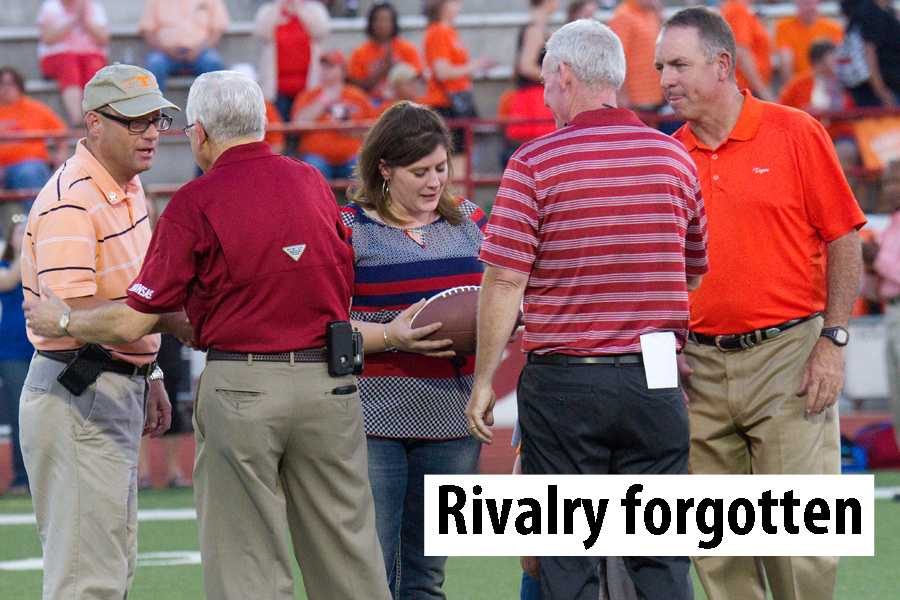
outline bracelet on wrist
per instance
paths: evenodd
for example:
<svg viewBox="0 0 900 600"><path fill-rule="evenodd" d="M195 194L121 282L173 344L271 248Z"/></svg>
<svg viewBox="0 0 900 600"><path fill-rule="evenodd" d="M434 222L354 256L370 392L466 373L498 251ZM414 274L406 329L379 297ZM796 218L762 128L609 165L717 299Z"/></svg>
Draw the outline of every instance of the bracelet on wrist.
<svg viewBox="0 0 900 600"><path fill-rule="evenodd" d="M392 352L397 350L397 347L392 345L389 340L387 330L387 325L383 323L383 330L384 352Z"/></svg>

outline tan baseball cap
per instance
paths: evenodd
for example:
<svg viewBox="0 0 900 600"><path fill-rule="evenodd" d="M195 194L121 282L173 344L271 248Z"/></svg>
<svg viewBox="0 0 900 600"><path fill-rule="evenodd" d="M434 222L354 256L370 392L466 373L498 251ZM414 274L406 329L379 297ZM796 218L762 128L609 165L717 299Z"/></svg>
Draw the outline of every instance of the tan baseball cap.
<svg viewBox="0 0 900 600"><path fill-rule="evenodd" d="M152 73L140 67L117 63L100 69L85 86L82 107L84 112L95 110L103 106L108 105L125 117L139 117L158 110L169 108L176 110L181 109L163 97L156 80Z"/></svg>

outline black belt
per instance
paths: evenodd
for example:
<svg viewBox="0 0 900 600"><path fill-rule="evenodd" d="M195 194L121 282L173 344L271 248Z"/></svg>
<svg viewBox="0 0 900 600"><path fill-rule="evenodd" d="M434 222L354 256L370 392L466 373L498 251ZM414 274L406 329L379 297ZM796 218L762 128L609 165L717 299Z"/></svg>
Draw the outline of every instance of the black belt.
<svg viewBox="0 0 900 600"><path fill-rule="evenodd" d="M822 312L816 312L806 317L790 320L770 327L764 328L741 334L715 335L705 335L689 331L688 338L692 341L699 344L713 346L724 352L739 351L744 350L776 337L788 329L820 316Z"/></svg>
<svg viewBox="0 0 900 600"><path fill-rule="evenodd" d="M294 351L279 353L241 353L224 351L213 349L208 350L207 355L207 361L217 360L220 361L238 361L245 362L249 364L253 362L284 362L292 364L296 362L307 363L311 363L326 362L327 358L325 350L321 348L311 348Z"/></svg>
<svg viewBox="0 0 900 600"><path fill-rule="evenodd" d="M156 366L156 361L143 365L138 366L124 361L113 359L109 359L101 364L101 370L129 376L138 376L147 377L152 373ZM76 351L53 351L37 350L38 354L52 360L68 364L76 357Z"/></svg>
<svg viewBox="0 0 900 600"><path fill-rule="evenodd" d="M535 364L546 364L563 366L574 365L631 365L642 364L642 354L636 354L600 355L586 356L580 356L555 353L545 354L537 354L532 352L528 354L528 363Z"/></svg>

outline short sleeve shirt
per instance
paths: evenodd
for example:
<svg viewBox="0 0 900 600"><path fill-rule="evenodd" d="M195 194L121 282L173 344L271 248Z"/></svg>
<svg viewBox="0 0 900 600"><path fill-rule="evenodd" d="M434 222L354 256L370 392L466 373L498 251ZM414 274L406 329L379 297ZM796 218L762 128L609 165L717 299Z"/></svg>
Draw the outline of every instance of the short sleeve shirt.
<svg viewBox="0 0 900 600"><path fill-rule="evenodd" d="M50 107L30 97L22 96L19 101L8 105L0 105L0 133L10 134L33 131L62 132L66 130L66 125L62 120ZM49 157L46 140L41 139L30 139L0 143L0 168L27 160L38 160L47 161Z"/></svg>
<svg viewBox="0 0 900 600"><path fill-rule="evenodd" d="M58 169L38 195L29 215L22 259L22 283L26 296L37 297L42 287L50 288L60 298L94 297L118 302L125 300L127 287L141 268L151 235L145 198L139 178L135 177L122 189L80 140L77 145L75 154ZM159 345L159 335L147 335L132 343L106 346L116 358L136 364L147 364L155 358ZM84 343L69 337L49 339L35 335L29 329L29 339L36 348L43 350L67 350L80 347Z"/></svg>
<svg viewBox="0 0 900 600"><path fill-rule="evenodd" d="M795 16L783 18L776 23L775 34L775 43L778 50L787 49L793 57L793 72L789 75L804 74L810 70L809 51L812 44L817 41L828 40L838 45L843 37L843 30L840 24L834 20L822 17L816 19L812 24L808 25Z"/></svg>
<svg viewBox="0 0 900 600"><path fill-rule="evenodd" d="M472 85L470 77L467 76L438 81L434 75L434 65L439 60L444 60L452 66L460 66L469 63L469 53L462 44L456 29L448 25L440 23L432 23L427 28L424 35L423 44L425 61L432 73L428 81L428 86L425 99L426 104L435 107L446 107L450 105L449 93L461 92L470 89Z"/></svg>
<svg viewBox="0 0 900 600"><path fill-rule="evenodd" d="M50 44L39 42L38 47L38 58L47 56L64 53L95 54L106 55L108 49L106 45L98 43L81 23L77 23L62 39ZM59 27L66 23L76 20L76 16L71 12L58 0L45 0L41 6L37 19L37 25L44 26ZM107 16L102 4L94 0L89 0L90 4L89 20L94 24L103 27L107 26L108 22Z"/></svg>
<svg viewBox="0 0 900 600"><path fill-rule="evenodd" d="M223 32L229 26L229 15L223 0L146 0L144 12L139 23L139 31L144 32L153 32L158 36L163 48L169 51L182 47L194 50L201 49L208 46L210 40L215 34Z"/></svg>
<svg viewBox="0 0 900 600"><path fill-rule="evenodd" d="M354 50L350 57L348 65L348 76L358 81L366 79L371 76L376 64L386 56L387 50L384 46L368 40ZM391 50L393 63L405 63L413 67L417 72L421 72L423 67L421 59L415 46L406 40L396 36L391 42ZM373 96L384 98L389 96L386 89L387 85L386 75L381 81L377 82L372 91Z"/></svg>
<svg viewBox="0 0 900 600"><path fill-rule="evenodd" d="M728 0L721 5L720 10L723 18L727 21L733 32L736 44L746 48L750 51L760 77L766 84L770 81L772 72L771 57L771 41L768 31L760 20L742 0ZM743 88L749 84L742 70L738 69L736 73L739 87Z"/></svg>
<svg viewBox="0 0 900 600"><path fill-rule="evenodd" d="M826 297L826 244L866 224L864 217L848 185L827 132L821 124L805 112L756 99L745 89L741 115L726 141L718 148L707 148L694 136L689 124L676 131L675 137L684 143L698 167L709 223L709 251L711 268L698 290L691 293L691 329L706 335L745 333L824 310Z"/></svg>
<svg viewBox="0 0 900 600"><path fill-rule="evenodd" d="M524 297L525 315L524 350L582 355L640 353L640 335L653 331L673 331L681 343L686 338L688 322L687 277L706 273L706 219L695 166L679 142L643 124L630 110L608 109L581 113L569 125L521 146L507 164L490 218L480 256L485 263L529 275Z"/></svg>
<svg viewBox="0 0 900 600"><path fill-rule="evenodd" d="M156 314L184 309L192 323L199 347L236 352L275 353L324 346L327 322L348 319L353 280L352 250L333 195L319 172L309 165L273 153L265 142L235 145L222 154L208 172L179 189L159 218L144 265L128 291L127 305L141 313Z"/></svg>
<svg viewBox="0 0 900 600"><path fill-rule="evenodd" d="M329 164L338 165L346 163L356 156L362 144L362 132L350 130L320 130L306 132L302 134L298 149L301 154L312 154L324 157ZM345 85L342 89L339 101L331 105L314 121L322 125L352 121L362 121L375 118L378 114L364 91L352 85ZM297 97L292 108L294 115L299 110L315 101L322 92L322 87L317 87Z"/></svg>

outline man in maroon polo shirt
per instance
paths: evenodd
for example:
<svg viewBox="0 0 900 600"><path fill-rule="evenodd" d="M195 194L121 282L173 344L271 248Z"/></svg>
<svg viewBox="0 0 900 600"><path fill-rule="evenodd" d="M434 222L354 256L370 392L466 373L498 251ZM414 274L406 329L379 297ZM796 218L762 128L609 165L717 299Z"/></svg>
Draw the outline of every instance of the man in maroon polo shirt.
<svg viewBox="0 0 900 600"><path fill-rule="evenodd" d="M681 144L641 123L631 111L615 108L616 93L626 75L622 44L610 29L596 21L579 20L562 27L548 40L542 68L545 101L557 120L558 130L521 146L508 162L482 245L481 259L487 263L480 296L475 380L467 411L471 434L489 444L495 395L490 385L524 296L525 315L524 350L529 353L518 387L522 467L525 474L686 474L689 447L688 416L676 381L649 390L647 377L657 364L642 352L642 335L669 342L671 372L675 370L675 348L685 342L688 323L688 292L707 270L705 217L696 168ZM597 599L607 574L601 557L540 557L540 579L544 598ZM624 558L639 597L651 600L685 600L691 597L688 557Z"/></svg>
<svg viewBox="0 0 900 600"><path fill-rule="evenodd" d="M294 599L291 546L302 568L307 595L312 599L390 598L375 528L359 399L354 376L329 377L323 352L327 322L348 319L353 277L352 252L331 191L315 168L275 154L262 142L266 121L264 99L257 83L235 72L221 71L200 75L192 85L187 103L188 134L195 159L207 174L181 187L162 214L140 273L129 289L126 303L70 312L68 331L82 340L135 339L150 331L160 314L184 308L194 328L194 344L209 351L194 410L197 447L194 481L206 596L218 600L257 598ZM59 299L51 299L29 310L33 326L54 336L60 315L68 309Z"/></svg>

